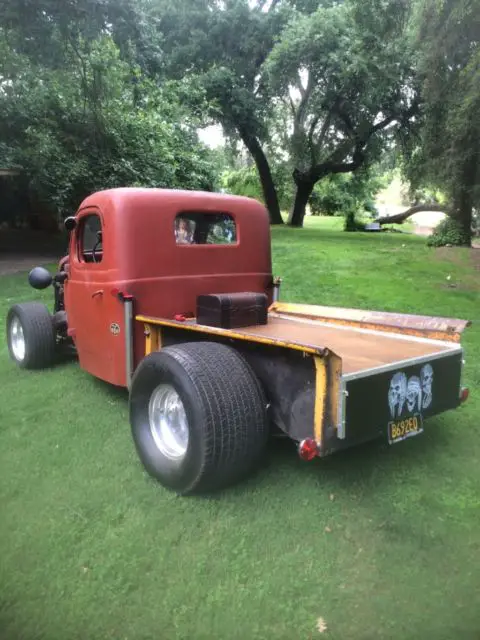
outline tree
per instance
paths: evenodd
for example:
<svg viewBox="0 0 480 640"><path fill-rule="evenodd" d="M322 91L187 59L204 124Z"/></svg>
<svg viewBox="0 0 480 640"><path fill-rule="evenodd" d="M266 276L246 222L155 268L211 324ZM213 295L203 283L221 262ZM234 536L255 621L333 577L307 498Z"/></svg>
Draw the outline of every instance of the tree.
<svg viewBox="0 0 480 640"><path fill-rule="evenodd" d="M372 215L376 214L376 209L374 203L375 197L378 192L385 184L385 179L378 171L378 166L369 167L365 166L353 173L334 173L327 176L316 184L310 200L310 207L313 215L344 215L348 213L355 215L368 213Z"/></svg>
<svg viewBox="0 0 480 640"><path fill-rule="evenodd" d="M108 32L86 41L80 33L64 40L60 29L52 29L48 24L51 57L46 50L38 59L27 48L21 54L23 39L21 31L0 29L0 163L5 166L21 166L29 181L28 189L39 205L61 217L73 211L85 196L96 190L120 186L178 187L211 190L215 188L215 165L207 149L199 144L196 130L199 122L182 106L182 95L189 89L176 82L166 83L161 89L142 75L139 69L121 59L119 50ZM61 41L63 50L61 64L53 53Z"/></svg>
<svg viewBox="0 0 480 640"><path fill-rule="evenodd" d="M347 0L342 3L323 3L312 13L305 14L296 11L269 56L266 64L272 89L281 96L290 109L292 122L289 144L297 195L288 221L295 226L302 226L306 207L316 183L328 175L352 172L377 158L386 141L407 128L417 109L411 53L406 33L408 22L408 4L402 0L373 0L367 3L359 0Z"/></svg>
<svg viewBox="0 0 480 640"><path fill-rule="evenodd" d="M468 0L419 0L416 18L416 31L422 99L422 116L419 135L406 149L406 173L414 188L425 185L439 188L448 194L450 214L462 232L458 235L466 245L471 243L472 216L473 208L480 208L480 122L478 116L480 109L480 4Z"/></svg>
<svg viewBox="0 0 480 640"><path fill-rule="evenodd" d="M268 86L264 80L262 66L286 20L286 13L276 0L270 3L262 1L253 5L247 0L185 0L179 3L168 0L154 0L156 24L164 57L162 70L169 77L192 77L205 94L210 109L204 114L206 122L215 121L221 123L227 137L239 137L253 158L258 172L264 199L273 224L283 224L271 167L264 146L269 139L268 126L271 104Z"/></svg>

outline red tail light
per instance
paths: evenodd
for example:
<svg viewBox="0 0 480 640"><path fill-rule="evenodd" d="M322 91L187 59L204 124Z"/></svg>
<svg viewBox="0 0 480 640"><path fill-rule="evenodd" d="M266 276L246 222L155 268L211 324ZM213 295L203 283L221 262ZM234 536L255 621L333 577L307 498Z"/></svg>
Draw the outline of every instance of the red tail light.
<svg viewBox="0 0 480 640"><path fill-rule="evenodd" d="M306 461L310 461L319 455L318 447L314 439L308 438L300 442L298 448L298 453L301 459Z"/></svg>
<svg viewBox="0 0 480 640"><path fill-rule="evenodd" d="M469 390L467 387L463 387L461 390L460 397L460 402L463 403L464 403L468 400L469 396Z"/></svg>

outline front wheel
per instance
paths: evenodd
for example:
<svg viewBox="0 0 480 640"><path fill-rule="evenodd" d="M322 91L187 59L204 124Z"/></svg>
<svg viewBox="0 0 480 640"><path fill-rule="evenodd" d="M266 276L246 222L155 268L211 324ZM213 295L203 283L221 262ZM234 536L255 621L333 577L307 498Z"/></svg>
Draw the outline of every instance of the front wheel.
<svg viewBox="0 0 480 640"><path fill-rule="evenodd" d="M258 380L245 360L232 348L212 342L193 342L166 348L149 355L142 361L133 377L129 404L132 435L139 457L147 471L164 486L182 495L216 490L236 482L250 471L259 459L265 446L268 434L265 397Z"/></svg>
<svg viewBox="0 0 480 640"><path fill-rule="evenodd" d="M34 302L12 305L7 316L7 340L10 356L20 368L31 369L45 368L53 364L56 352L56 334L52 317L45 305Z"/></svg>

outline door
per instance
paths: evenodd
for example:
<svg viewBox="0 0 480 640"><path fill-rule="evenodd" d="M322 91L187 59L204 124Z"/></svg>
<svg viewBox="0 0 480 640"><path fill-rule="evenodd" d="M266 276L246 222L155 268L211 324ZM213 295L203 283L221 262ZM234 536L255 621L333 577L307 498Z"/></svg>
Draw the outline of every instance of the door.
<svg viewBox="0 0 480 640"><path fill-rule="evenodd" d="M79 214L77 226L71 238L69 275L65 288L65 299L69 330L77 348L80 366L91 374L108 382L121 385L125 384L124 348L123 331L123 306L112 293L112 279L115 273L113 255L109 254L109 245L102 213L95 209L88 209Z"/></svg>

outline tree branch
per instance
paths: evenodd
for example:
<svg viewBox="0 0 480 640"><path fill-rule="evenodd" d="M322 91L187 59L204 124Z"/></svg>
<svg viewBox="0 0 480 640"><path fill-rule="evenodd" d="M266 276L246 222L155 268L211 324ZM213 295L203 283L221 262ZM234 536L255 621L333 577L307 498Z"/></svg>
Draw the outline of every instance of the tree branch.
<svg viewBox="0 0 480 640"><path fill-rule="evenodd" d="M308 137L309 141L312 141L313 135L316 127L320 119L321 115L317 114L312 121L312 122L309 128Z"/></svg>
<svg viewBox="0 0 480 640"><path fill-rule="evenodd" d="M315 152L320 150L331 122L331 118L332 114L331 109L327 114L325 119L322 125L317 142L315 144ZM313 135L314 127L311 131L312 135L312 141L313 139ZM318 123L318 118L317 121ZM316 122L315 125L316 127Z"/></svg>
<svg viewBox="0 0 480 640"><path fill-rule="evenodd" d="M348 173L357 170L365 161L366 157L365 152L365 148L370 139L374 134L388 126L389 124L398 119L406 120L415 114L418 110L418 102L414 101L410 107L403 112L393 112L375 125L370 125L364 132L353 131L354 141L350 138L340 143L337 149L331 153L327 160L311 167L309 171L305 172L295 171L294 176L296 181L316 182L328 174L343 173ZM333 105L322 127L321 136L326 134L327 129L329 125L328 120L331 116L333 112L338 113L340 104L338 103ZM351 162L344 162L344 160L351 152L352 158ZM351 123L347 115L347 122Z"/></svg>
<svg viewBox="0 0 480 640"><path fill-rule="evenodd" d="M267 13L275 9L280 0L272 0L272 1L268 10ZM265 5L267 0L264 1L263 6Z"/></svg>
<svg viewBox="0 0 480 640"><path fill-rule="evenodd" d="M296 121L296 112L295 106L292 98L289 93L289 103L292 115L292 116Z"/></svg>
<svg viewBox="0 0 480 640"><path fill-rule="evenodd" d="M383 129L396 120L407 120L417 113L419 109L419 104L418 100L414 100L411 106L405 111L393 112L387 117L375 125L371 127L367 134L367 139L371 137L376 132Z"/></svg>
<svg viewBox="0 0 480 640"><path fill-rule="evenodd" d="M411 216L418 212L427 211L443 212L448 215L452 214L450 208L442 205L430 205L426 203L420 204L411 207L405 211L391 216L385 216L375 219L380 225L387 224L401 224Z"/></svg>
<svg viewBox="0 0 480 640"><path fill-rule="evenodd" d="M355 138L356 134L354 126L352 121L349 115L343 108L343 100L337 100L332 109L340 118L344 124L346 128L347 134Z"/></svg>
<svg viewBox="0 0 480 640"><path fill-rule="evenodd" d="M342 155L342 152L345 157L346 151L339 149L332 153L328 160L313 167L308 173L309 179L316 182L326 175L331 174L352 172L358 169L365 161L365 156L362 145L357 145L352 153L352 162L337 162L336 158Z"/></svg>
<svg viewBox="0 0 480 640"><path fill-rule="evenodd" d="M305 99L306 90L303 86L299 70L297 70L297 75L298 85L299 91L301 95L302 101ZM310 76L307 84L307 88L310 81Z"/></svg>
<svg viewBox="0 0 480 640"><path fill-rule="evenodd" d="M313 135L316 127L320 119L320 114L317 114L314 118L309 128L308 135L307 137L309 146L312 165L315 165L317 161L317 150L316 146L313 141ZM328 119L328 114L326 119ZM322 129L323 131L323 126Z"/></svg>
<svg viewBox="0 0 480 640"><path fill-rule="evenodd" d="M87 65L83 57L77 47L73 39L70 34L67 34L67 40L74 54L78 59L80 63L81 68L80 73L82 79L81 83L82 83L84 103L83 107L85 116L86 111L86 107L88 99L88 88L87 69Z"/></svg>
<svg viewBox="0 0 480 640"><path fill-rule="evenodd" d="M273 0L267 10L264 10L267 4L268 4L268 0L262 0L258 3L257 7L261 12L268 13L273 10L280 0Z"/></svg>
<svg viewBox="0 0 480 640"><path fill-rule="evenodd" d="M301 100L296 111L295 119L294 124L294 130L298 131L299 128L303 128L305 116L305 113L310 96L313 89L313 83L312 74L309 74L309 76L306 88L303 87L300 76L298 78L298 86L301 96Z"/></svg>

